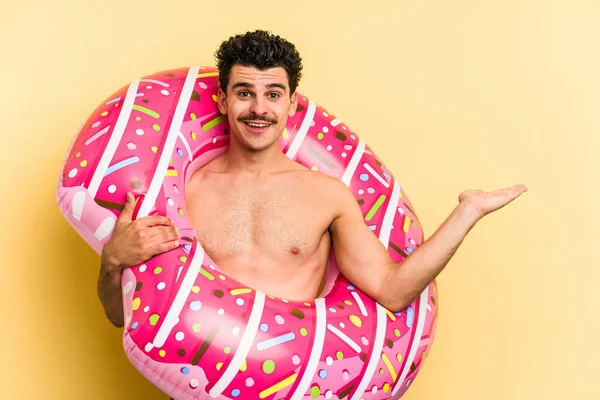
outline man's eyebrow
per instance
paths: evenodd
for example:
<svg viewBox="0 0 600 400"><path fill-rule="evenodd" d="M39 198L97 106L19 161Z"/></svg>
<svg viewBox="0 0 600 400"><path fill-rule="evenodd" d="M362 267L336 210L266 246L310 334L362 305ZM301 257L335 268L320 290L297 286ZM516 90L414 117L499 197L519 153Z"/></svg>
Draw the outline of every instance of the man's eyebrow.
<svg viewBox="0 0 600 400"><path fill-rule="evenodd" d="M272 83L267 85L267 88L279 88L283 90L285 93L286 89L285 85L279 83Z"/></svg>
<svg viewBox="0 0 600 400"><path fill-rule="evenodd" d="M235 82L237 83L233 84L232 89L234 89L238 87L250 88L254 88L254 85L250 83L246 82Z"/></svg>
<svg viewBox="0 0 600 400"><path fill-rule="evenodd" d="M232 85L232 90L237 88L240 87L250 89L254 89L255 85L251 83L247 82L237 82ZM271 83L266 85L266 87L270 89L275 88L279 88L283 90L285 93L286 89L286 86L280 83Z"/></svg>

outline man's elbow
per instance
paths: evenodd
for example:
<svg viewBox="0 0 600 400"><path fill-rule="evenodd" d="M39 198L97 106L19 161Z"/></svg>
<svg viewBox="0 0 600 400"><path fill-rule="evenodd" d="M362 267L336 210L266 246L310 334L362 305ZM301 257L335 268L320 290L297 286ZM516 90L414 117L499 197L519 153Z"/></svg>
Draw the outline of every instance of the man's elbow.
<svg viewBox="0 0 600 400"><path fill-rule="evenodd" d="M398 296L393 298L388 296L382 296L381 300L377 300L381 305L387 309L392 312L400 312L405 309L413 303L417 298L411 298L403 296Z"/></svg>
<svg viewBox="0 0 600 400"><path fill-rule="evenodd" d="M124 320L123 316L118 316L110 315L106 313L107 314L105 314L110 323L114 326L118 328L123 328L124 326Z"/></svg>

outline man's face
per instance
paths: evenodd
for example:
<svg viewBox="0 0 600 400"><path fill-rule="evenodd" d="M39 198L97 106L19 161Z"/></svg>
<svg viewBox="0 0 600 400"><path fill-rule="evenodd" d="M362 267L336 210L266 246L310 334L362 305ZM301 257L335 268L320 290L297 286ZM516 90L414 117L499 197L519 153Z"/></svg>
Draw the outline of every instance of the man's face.
<svg viewBox="0 0 600 400"><path fill-rule="evenodd" d="M276 143L286 125L288 116L294 115L297 104L297 96L294 92L290 97L290 88L286 71L281 67L260 70L253 67L234 65L230 72L227 94L220 90L218 103L220 111L228 116L232 140L236 140L239 145L251 151L259 151L268 148Z"/></svg>

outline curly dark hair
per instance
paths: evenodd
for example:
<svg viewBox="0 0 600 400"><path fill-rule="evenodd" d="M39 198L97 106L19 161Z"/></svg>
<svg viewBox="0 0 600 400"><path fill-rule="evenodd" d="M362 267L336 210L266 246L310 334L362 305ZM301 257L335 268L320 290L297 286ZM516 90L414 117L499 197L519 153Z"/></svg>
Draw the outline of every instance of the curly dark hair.
<svg viewBox="0 0 600 400"><path fill-rule="evenodd" d="M236 35L222 42L215 55L219 72L219 85L225 93L229 82L230 71L235 64L247 67L254 67L260 70L279 67L284 68L287 73L290 89L290 95L294 93L300 81L302 68L301 57L295 46L286 40L267 31L258 30Z"/></svg>

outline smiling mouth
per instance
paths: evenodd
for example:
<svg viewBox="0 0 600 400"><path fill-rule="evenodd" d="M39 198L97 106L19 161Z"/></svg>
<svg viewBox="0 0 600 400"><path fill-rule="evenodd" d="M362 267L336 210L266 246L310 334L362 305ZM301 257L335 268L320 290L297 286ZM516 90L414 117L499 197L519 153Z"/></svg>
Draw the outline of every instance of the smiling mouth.
<svg viewBox="0 0 600 400"><path fill-rule="evenodd" d="M252 128L261 129L261 128L265 128L271 125L272 124L261 122L255 122L243 121L244 124Z"/></svg>

